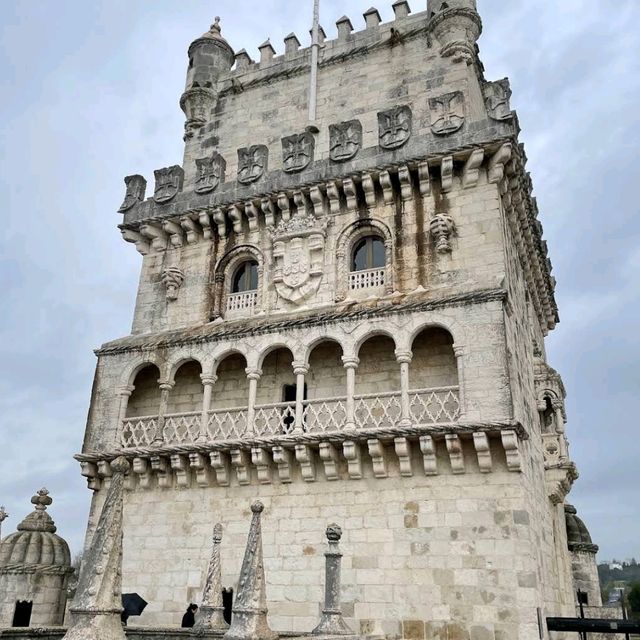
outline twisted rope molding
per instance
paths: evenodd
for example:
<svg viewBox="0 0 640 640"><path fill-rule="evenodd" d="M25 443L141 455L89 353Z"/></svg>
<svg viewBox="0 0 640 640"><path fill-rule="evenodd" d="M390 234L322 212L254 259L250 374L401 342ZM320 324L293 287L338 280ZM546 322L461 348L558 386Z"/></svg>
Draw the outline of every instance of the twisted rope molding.
<svg viewBox="0 0 640 640"><path fill-rule="evenodd" d="M14 563L1 566L0 569L0 575L7 574L33 574L37 573L49 575L58 575L63 576L74 572L74 567L54 566L43 564L28 564Z"/></svg>
<svg viewBox="0 0 640 640"><path fill-rule="evenodd" d="M155 447L141 447L122 449L115 451L96 452L76 454L74 458L80 462L95 463L99 461L112 460L120 456L129 458L180 455L237 449L265 448L278 446L289 449L301 444L316 444L320 442L341 443L345 441L365 441L369 439L392 440L397 437L406 437L460 435L471 435L479 432L500 435L504 432L514 432L520 440L528 440L529 436L521 423L514 421L494 421L496 422L464 423L453 425L438 425L383 428L311 434L307 433L267 437L249 437L241 439L212 442L195 443L186 445L167 445Z"/></svg>

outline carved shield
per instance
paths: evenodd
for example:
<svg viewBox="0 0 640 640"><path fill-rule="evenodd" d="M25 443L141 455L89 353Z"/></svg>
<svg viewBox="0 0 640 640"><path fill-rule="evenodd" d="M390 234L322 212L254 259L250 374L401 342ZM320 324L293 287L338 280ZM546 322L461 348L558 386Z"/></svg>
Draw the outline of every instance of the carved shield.
<svg viewBox="0 0 640 640"><path fill-rule="evenodd" d="M205 194L214 191L224 179L226 167L226 162L222 156L215 151L209 158L196 159L197 172L195 186L195 192L199 194Z"/></svg>
<svg viewBox="0 0 640 640"><path fill-rule="evenodd" d="M154 171L155 179L155 184L154 201L159 204L163 204L173 199L178 192L182 190L184 179L184 172L182 167L176 165L171 167L161 169Z"/></svg>
<svg viewBox="0 0 640 640"><path fill-rule="evenodd" d="M313 161L315 145L315 139L311 133L306 132L302 134L289 136L282 139L283 157L283 168L285 172L290 173L298 172L303 170Z"/></svg>
<svg viewBox="0 0 640 640"><path fill-rule="evenodd" d="M508 120L512 118L513 114L510 107L510 99L512 94L508 79L505 79L494 82L485 83L484 89L485 101L489 117L495 120L500 121Z"/></svg>
<svg viewBox="0 0 640 640"><path fill-rule="evenodd" d="M362 145L362 126L359 120L353 120L342 123L330 125L330 160L337 162L344 162L354 157L360 149Z"/></svg>
<svg viewBox="0 0 640 640"><path fill-rule="evenodd" d="M254 145L247 148L238 149L238 169L237 180L242 184L249 184L258 180L268 171L268 148L264 145Z"/></svg>
<svg viewBox="0 0 640 640"><path fill-rule="evenodd" d="M288 250L284 252L282 269L283 281L285 285L293 289L297 289L301 286L308 280L310 272L310 265L309 252L304 238L294 238L289 242Z"/></svg>
<svg viewBox="0 0 640 640"><path fill-rule="evenodd" d="M464 98L462 92L456 91L430 100L431 116L432 121L431 128L434 134L439 135L449 135L459 130L463 125L465 120L464 111Z"/></svg>
<svg viewBox="0 0 640 640"><path fill-rule="evenodd" d="M395 149L404 145L410 138L412 131L412 112L408 106L399 106L389 110L378 113L379 135L379 145L384 149Z"/></svg>
<svg viewBox="0 0 640 640"><path fill-rule="evenodd" d="M139 174L125 177L126 192L124 200L118 211L122 213L126 212L136 204L144 201L147 183L145 178Z"/></svg>

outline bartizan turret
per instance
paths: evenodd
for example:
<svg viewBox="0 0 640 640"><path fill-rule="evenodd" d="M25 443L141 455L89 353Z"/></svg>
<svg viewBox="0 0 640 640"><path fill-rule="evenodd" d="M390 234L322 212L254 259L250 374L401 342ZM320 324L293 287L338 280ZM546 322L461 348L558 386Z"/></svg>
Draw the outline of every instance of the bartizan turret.
<svg viewBox="0 0 640 640"><path fill-rule="evenodd" d="M431 32L440 45L440 53L442 57L451 57L456 61L465 61L470 64L476 57L476 43L482 31L482 23L476 7L476 0L427 0L427 10L431 20L429 26Z"/></svg>
<svg viewBox="0 0 640 640"><path fill-rule="evenodd" d="M191 138L198 129L205 125L215 104L218 93L216 86L219 76L228 72L233 66L235 59L234 51L227 41L221 36L220 18L216 17L214 23L207 32L191 44L188 51L189 61L185 93L181 96L180 105L187 118L185 125L185 140Z"/></svg>

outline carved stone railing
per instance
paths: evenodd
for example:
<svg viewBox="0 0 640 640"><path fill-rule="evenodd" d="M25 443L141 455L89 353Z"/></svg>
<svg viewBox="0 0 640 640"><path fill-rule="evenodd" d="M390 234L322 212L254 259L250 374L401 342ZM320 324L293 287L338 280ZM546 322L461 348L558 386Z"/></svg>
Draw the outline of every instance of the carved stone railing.
<svg viewBox="0 0 640 640"><path fill-rule="evenodd" d="M349 291L356 291L384 286L385 282L386 270L385 268L379 268L375 269L371 269L358 271L354 271L349 274Z"/></svg>
<svg viewBox="0 0 640 640"><path fill-rule="evenodd" d="M229 294L227 297L227 312L243 312L254 309L257 303L258 291L248 291L239 293Z"/></svg>
<svg viewBox="0 0 640 640"><path fill-rule="evenodd" d="M210 442L240 439L249 436L248 407L216 409L210 412L206 432L202 434L200 413L184 413L165 416L161 443L157 439L158 416L128 418L123 421L121 445L125 448L147 446L153 443L178 445L195 443L201 434ZM410 422L416 426L455 424L459 418L459 387L454 386L429 389L420 389L409 391ZM394 428L400 423L402 416L401 393L395 392L359 395L354 397L356 430ZM347 421L347 397L305 400L303 404L302 430L306 433L335 433L343 430ZM295 402L259 405L255 407L252 437L286 436L292 433L295 427Z"/></svg>

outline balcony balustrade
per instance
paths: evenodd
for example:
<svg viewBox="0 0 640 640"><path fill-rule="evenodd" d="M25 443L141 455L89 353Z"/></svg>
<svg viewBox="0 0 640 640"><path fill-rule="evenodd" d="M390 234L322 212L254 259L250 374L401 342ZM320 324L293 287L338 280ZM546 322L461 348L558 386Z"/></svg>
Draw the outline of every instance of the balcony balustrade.
<svg viewBox="0 0 640 640"><path fill-rule="evenodd" d="M296 404L291 402L255 406L253 428L250 434L249 407L218 409L209 412L206 429L203 434L201 427L202 414L198 412L166 415L162 421L158 416L134 417L123 419L121 443L124 448L144 447L160 442L164 445L194 443L202 436L209 442L237 440L247 437L273 437L290 435L295 429ZM456 424L460 416L459 386L428 389L418 389L409 391L410 421L415 426ZM402 417L401 392L355 395L354 400L354 418L356 429L376 429L397 427ZM345 429L347 418L347 397L335 397L331 398L305 400L303 404L302 429L304 433L338 433ZM162 423L162 433L158 433L158 425Z"/></svg>
<svg viewBox="0 0 640 640"><path fill-rule="evenodd" d="M254 309L257 303L258 291L248 291L239 293L231 294L227 295L227 312L245 312Z"/></svg>
<svg viewBox="0 0 640 640"><path fill-rule="evenodd" d="M385 267L351 272L349 275L349 290L354 291L384 286L385 282L386 271Z"/></svg>

